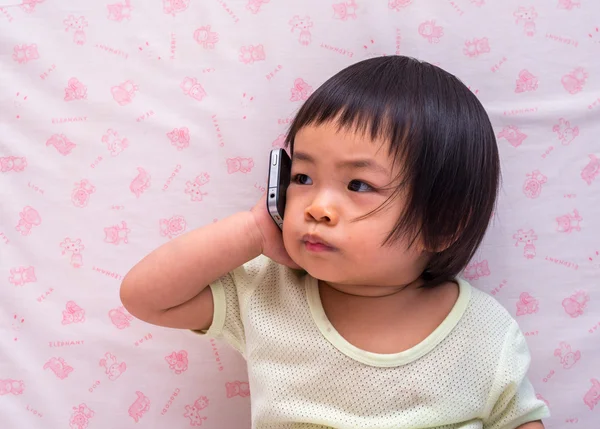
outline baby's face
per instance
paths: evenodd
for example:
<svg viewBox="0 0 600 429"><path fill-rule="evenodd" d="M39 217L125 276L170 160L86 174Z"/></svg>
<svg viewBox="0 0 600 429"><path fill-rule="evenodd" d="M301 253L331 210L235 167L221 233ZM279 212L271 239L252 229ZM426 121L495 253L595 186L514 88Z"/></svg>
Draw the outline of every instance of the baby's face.
<svg viewBox="0 0 600 429"><path fill-rule="evenodd" d="M304 127L296 134L292 164L292 179L288 189L283 232L285 247L292 259L314 277L332 284L344 285L348 292L360 295L385 294L386 288L407 283L417 279L427 261L419 241L409 249L406 241L402 240L382 247L382 243L393 228L403 209L403 198L397 198L381 211L362 220L356 219L376 209L384 203L396 187L394 180L397 171L388 155L388 143L383 141L373 141L366 137L349 131L337 131L337 126L332 124Z"/></svg>

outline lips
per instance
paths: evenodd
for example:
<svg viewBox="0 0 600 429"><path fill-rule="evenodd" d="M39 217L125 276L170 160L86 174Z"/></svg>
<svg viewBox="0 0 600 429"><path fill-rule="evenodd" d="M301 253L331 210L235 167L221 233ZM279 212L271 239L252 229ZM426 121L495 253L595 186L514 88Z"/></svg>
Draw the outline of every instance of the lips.
<svg viewBox="0 0 600 429"><path fill-rule="evenodd" d="M332 251L337 249L332 245L318 236L314 234L307 234L303 236L303 241L307 250L312 251Z"/></svg>

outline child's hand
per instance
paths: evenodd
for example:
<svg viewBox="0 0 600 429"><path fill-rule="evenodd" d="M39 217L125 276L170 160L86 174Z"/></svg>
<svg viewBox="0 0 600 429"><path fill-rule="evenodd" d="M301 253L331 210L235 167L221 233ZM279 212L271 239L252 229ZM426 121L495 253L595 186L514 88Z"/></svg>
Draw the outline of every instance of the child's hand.
<svg viewBox="0 0 600 429"><path fill-rule="evenodd" d="M281 230L277 226L268 212L266 202L266 192L256 205L251 209L254 219L262 237L262 253L276 262L287 266L294 269L301 269L290 257L284 247Z"/></svg>

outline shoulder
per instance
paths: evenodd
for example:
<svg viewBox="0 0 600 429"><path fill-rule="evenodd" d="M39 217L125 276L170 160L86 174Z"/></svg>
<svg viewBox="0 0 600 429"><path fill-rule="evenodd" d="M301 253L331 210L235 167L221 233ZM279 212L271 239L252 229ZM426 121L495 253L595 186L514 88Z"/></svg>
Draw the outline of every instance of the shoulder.
<svg viewBox="0 0 600 429"><path fill-rule="evenodd" d="M448 343L448 347L452 347L455 353L459 349L461 355L468 359L474 371L488 374L490 381L494 386L504 380L514 380L523 378L531 359L526 339L518 324L505 307L489 294L470 286L466 281L458 280L463 282L462 286L470 292L469 301L460 320L452 333L453 344Z"/></svg>
<svg viewBox="0 0 600 429"><path fill-rule="evenodd" d="M485 315L489 322L489 323L512 324L515 320L506 307L499 302L493 297L487 293L469 284L466 280L460 279L470 290L470 300L468 310L478 315Z"/></svg>
<svg viewBox="0 0 600 429"><path fill-rule="evenodd" d="M276 267L277 264L269 258L261 254L257 257L245 263L237 268L233 270L233 274L240 277L247 276L256 276L267 271L269 271Z"/></svg>
<svg viewBox="0 0 600 429"><path fill-rule="evenodd" d="M470 299L462 318L461 323L466 330L474 333L473 335L480 338L485 337L489 345L496 350L503 347L505 342L509 336L522 335L519 327L516 321L506 308L492 296L483 291L472 286L462 278L458 280L470 291Z"/></svg>

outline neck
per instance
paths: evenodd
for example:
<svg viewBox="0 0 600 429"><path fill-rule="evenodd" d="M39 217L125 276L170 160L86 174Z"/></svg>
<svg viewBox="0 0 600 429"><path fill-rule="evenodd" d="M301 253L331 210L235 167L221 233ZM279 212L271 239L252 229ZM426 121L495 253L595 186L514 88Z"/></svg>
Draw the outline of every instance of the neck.
<svg viewBox="0 0 600 429"><path fill-rule="evenodd" d="M407 294L411 291L418 290L419 286L423 284L422 279L418 278L408 283L390 286L364 285L353 285L333 283L319 280L319 284L320 288L328 289L335 295L341 295L350 298L363 298L370 299L384 298L398 295L403 293Z"/></svg>
<svg viewBox="0 0 600 429"><path fill-rule="evenodd" d="M348 315L353 322L366 326L386 326L392 321L398 321L401 315L407 316L412 314L419 306L420 299L426 290L417 287L422 283L419 279L410 283L394 286L344 285L319 281L319 291L323 308L332 322L343 323L349 323Z"/></svg>

